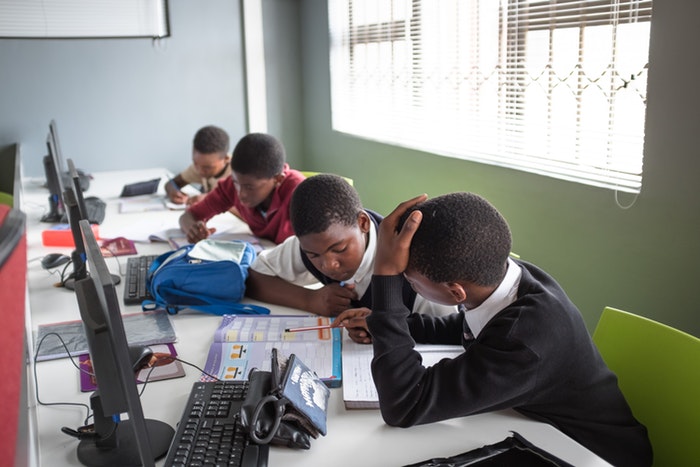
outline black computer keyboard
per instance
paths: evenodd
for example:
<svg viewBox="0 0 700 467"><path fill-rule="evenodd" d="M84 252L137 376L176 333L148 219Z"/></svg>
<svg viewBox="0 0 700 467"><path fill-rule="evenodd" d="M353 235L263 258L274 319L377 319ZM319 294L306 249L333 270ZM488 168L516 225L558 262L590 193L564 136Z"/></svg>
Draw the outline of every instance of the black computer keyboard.
<svg viewBox="0 0 700 467"><path fill-rule="evenodd" d="M248 467L262 467L267 466L269 447L252 443L242 429L239 418L240 409L248 387L247 381L218 381L216 382L200 382L194 383L187 403L165 461L165 466L182 467L196 465L216 465Z"/></svg>
<svg viewBox="0 0 700 467"><path fill-rule="evenodd" d="M140 304L145 300L152 300L153 298L148 291L146 285L146 281L149 267L153 261L159 255L141 255L143 256L128 257L124 284L124 305L131 305Z"/></svg>

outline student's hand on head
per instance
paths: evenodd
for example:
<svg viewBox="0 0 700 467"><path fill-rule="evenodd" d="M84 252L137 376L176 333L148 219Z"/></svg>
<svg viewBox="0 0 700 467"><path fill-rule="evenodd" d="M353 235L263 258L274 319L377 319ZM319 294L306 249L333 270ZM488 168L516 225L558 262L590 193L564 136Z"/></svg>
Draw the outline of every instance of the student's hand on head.
<svg viewBox="0 0 700 467"><path fill-rule="evenodd" d="M371 336L367 328L366 317L371 314L371 310L367 308L355 308L346 310L337 316L333 323L332 322L331 327L344 327L347 329L349 337L355 342L365 344L371 343Z"/></svg>
<svg viewBox="0 0 700 467"><path fill-rule="evenodd" d="M403 273L406 269L408 262L411 240L422 219L422 214L419 210L413 212L403 225L401 231L397 231L400 218L410 208L427 199L427 195L423 194L402 203L380 223L374 270L374 275L397 275Z"/></svg>
<svg viewBox="0 0 700 467"><path fill-rule="evenodd" d="M347 309L351 306L351 301L357 299L357 294L355 290L355 284L347 284L342 287L338 283L333 283L324 286L314 291L312 295L312 302L309 307L310 311L323 316L335 316Z"/></svg>
<svg viewBox="0 0 700 467"><path fill-rule="evenodd" d="M202 221L196 221L190 228L187 233L187 240L191 243L195 243L208 237L215 232L216 232L216 228L207 228L206 224Z"/></svg>

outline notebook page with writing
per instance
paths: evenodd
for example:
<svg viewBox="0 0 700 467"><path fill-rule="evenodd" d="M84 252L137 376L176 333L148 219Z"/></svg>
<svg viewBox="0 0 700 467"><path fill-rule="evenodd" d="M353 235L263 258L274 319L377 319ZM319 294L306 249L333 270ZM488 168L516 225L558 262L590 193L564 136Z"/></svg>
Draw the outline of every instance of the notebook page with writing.
<svg viewBox="0 0 700 467"><path fill-rule="evenodd" d="M345 332L342 343L343 398L346 409L379 409L378 397L371 373L371 363L373 355L372 345L354 343ZM454 358L465 350L459 345L417 345L416 348L423 358L423 365L427 367L433 365L444 358Z"/></svg>

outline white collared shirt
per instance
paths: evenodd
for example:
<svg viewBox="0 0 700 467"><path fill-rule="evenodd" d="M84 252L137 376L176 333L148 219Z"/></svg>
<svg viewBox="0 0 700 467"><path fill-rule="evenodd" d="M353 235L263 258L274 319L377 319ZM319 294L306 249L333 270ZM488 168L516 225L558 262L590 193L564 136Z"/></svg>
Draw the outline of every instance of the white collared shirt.
<svg viewBox="0 0 700 467"><path fill-rule="evenodd" d="M475 338L481 331L484 327L495 315L515 301L517 297L517 292L522 274L521 267L509 258L508 261L508 268L505 277L494 292L481 304L475 308L463 311L465 320Z"/></svg>
<svg viewBox="0 0 700 467"><path fill-rule="evenodd" d="M299 286L307 286L318 284L318 280L305 266L301 256L301 249L298 237L294 236L287 238L284 242L271 249L266 249L260 252L251 266L253 270L262 274L276 276L286 281ZM355 289L360 297L364 295L371 282L377 239L377 229L372 221L368 234L368 244L359 267L351 279L346 282L355 282Z"/></svg>
<svg viewBox="0 0 700 467"><path fill-rule="evenodd" d="M310 286L319 284L318 279L307 269L302 260L299 241L296 235L288 238L282 243L271 249L267 249L260 252L251 266L253 270L262 274L276 276L286 281L299 286ZM362 297L368 289L372 279L377 242L377 229L374 222L370 222L370 228L368 234L368 244L359 267L353 276L348 282L354 282L358 297ZM412 311L433 316L441 316L458 311L455 306L450 307L430 302L418 294Z"/></svg>

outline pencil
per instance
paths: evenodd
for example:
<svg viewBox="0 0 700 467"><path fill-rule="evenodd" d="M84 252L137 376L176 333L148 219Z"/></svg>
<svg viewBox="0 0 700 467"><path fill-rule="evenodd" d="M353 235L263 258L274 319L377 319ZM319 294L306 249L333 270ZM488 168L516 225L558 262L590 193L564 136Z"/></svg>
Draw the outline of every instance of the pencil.
<svg viewBox="0 0 700 467"><path fill-rule="evenodd" d="M286 327L285 332L296 332L311 331L318 330L331 329L331 325L319 325L317 326L300 327L294 328L287 328Z"/></svg>

